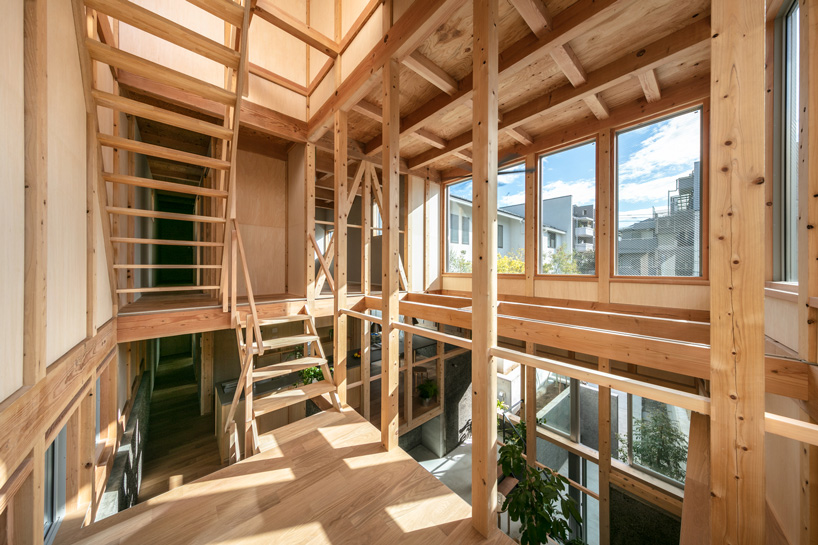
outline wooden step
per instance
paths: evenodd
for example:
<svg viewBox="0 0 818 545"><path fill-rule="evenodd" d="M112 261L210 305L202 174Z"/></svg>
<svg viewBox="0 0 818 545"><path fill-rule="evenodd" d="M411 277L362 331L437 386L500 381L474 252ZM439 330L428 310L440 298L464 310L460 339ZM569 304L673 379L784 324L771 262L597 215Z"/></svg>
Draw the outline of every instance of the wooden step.
<svg viewBox="0 0 818 545"><path fill-rule="evenodd" d="M220 286L163 286L161 287L146 287L138 288L116 289L117 293L161 293L166 292L189 291L216 290L220 289Z"/></svg>
<svg viewBox="0 0 818 545"><path fill-rule="evenodd" d="M253 401L253 412L255 417L287 407L307 400L316 397L332 392L336 390L335 386L331 383L327 381L321 381L296 388L275 393Z"/></svg>
<svg viewBox="0 0 818 545"><path fill-rule="evenodd" d="M279 325L309 320L311 316L304 314L299 314L297 315L293 315L278 317L260 319L258 323L260 327L266 326ZM246 320L241 322L241 327L246 327Z"/></svg>
<svg viewBox="0 0 818 545"><path fill-rule="evenodd" d="M190 92L204 98L229 106L236 106L236 97L235 93L132 54L112 47L92 39L86 38L86 47L92 59L99 61L112 67L119 68L148 79L174 87L183 91Z"/></svg>
<svg viewBox="0 0 818 545"><path fill-rule="evenodd" d="M222 44L204 36L158 14L126 0L85 0L86 6L108 15L134 27L226 66L234 69L238 68L240 57L238 52Z"/></svg>
<svg viewBox="0 0 818 545"><path fill-rule="evenodd" d="M216 217L187 214L156 211L131 208L115 207L109 206L105 208L109 213L130 216L172 220L185 221L208 223L225 223L225 219Z"/></svg>
<svg viewBox="0 0 818 545"><path fill-rule="evenodd" d="M274 364L259 368L253 369L253 382L277 377L285 375L305 369L322 365L327 363L326 359L317 357L306 357L293 360Z"/></svg>
<svg viewBox="0 0 818 545"><path fill-rule="evenodd" d="M216 198L227 198L228 192L224 191L197 186L157 180L125 175L120 175L104 172L103 177L107 182L142 187L164 191Z"/></svg>
<svg viewBox="0 0 818 545"><path fill-rule="evenodd" d="M222 170L228 170L230 167L230 162L214 158L173 149L128 139L129 138L118 137L102 133L98 133L98 139L101 145L113 148L130 151L154 157L162 158L204 167Z"/></svg>
<svg viewBox="0 0 818 545"><path fill-rule="evenodd" d="M159 239L151 239L127 237L111 237L110 240L112 243L131 244L165 245L170 246L210 247L221 247L225 244L221 242L199 241L190 241Z"/></svg>
<svg viewBox="0 0 818 545"><path fill-rule="evenodd" d="M265 350L270 350L295 346L319 341L319 337L316 335L305 334L295 335L296 336L282 337L265 340L262 343ZM254 353L257 353L257 343L254 343ZM245 348L246 344L241 347Z"/></svg>
<svg viewBox="0 0 818 545"><path fill-rule="evenodd" d="M233 131L222 126L148 104L102 91L94 89L92 95L98 106L106 107L122 112L202 134L225 140L233 139Z"/></svg>
<svg viewBox="0 0 818 545"><path fill-rule="evenodd" d="M194 5L236 27L241 28L243 21L243 7L229 0L186 0L190 3Z"/></svg>
<svg viewBox="0 0 818 545"><path fill-rule="evenodd" d="M114 264L113 269L128 269L132 270L139 269L221 269L221 265L208 265L186 264Z"/></svg>

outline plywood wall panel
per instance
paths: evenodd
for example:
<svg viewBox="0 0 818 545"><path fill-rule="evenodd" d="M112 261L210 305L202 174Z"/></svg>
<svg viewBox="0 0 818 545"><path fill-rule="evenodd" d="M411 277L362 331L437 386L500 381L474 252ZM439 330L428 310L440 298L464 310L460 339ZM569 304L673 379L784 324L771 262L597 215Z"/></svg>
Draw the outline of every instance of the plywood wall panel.
<svg viewBox="0 0 818 545"><path fill-rule="evenodd" d="M306 48L304 42L267 22L257 18L251 26L249 50L249 60L279 75L302 85L307 85L306 64ZM302 2L275 2L283 10L302 21L306 20L306 5Z"/></svg>
<svg viewBox="0 0 818 545"><path fill-rule="evenodd" d="M252 102L306 122L306 114L307 98L299 94L273 83L256 76L250 74L249 83L249 91L248 100Z"/></svg>
<svg viewBox="0 0 818 545"><path fill-rule="evenodd" d="M305 192L306 182L306 144L295 144L288 154L287 166L288 170L287 184L288 212L287 238L288 242L287 255L287 292L302 297L306 295L306 267L307 259L305 249L309 243L305 236L305 210L306 196Z"/></svg>
<svg viewBox="0 0 818 545"><path fill-rule="evenodd" d="M797 303L770 297L765 297L765 334L772 339L796 351L798 350L798 320Z"/></svg>
<svg viewBox="0 0 818 545"><path fill-rule="evenodd" d="M11 2L4 8L4 14L0 21L0 71L4 75L0 80L0 102L3 106L3 122L0 126L0 147L3 151L3 159L0 163L0 184L2 184L3 198L0 202L0 228L2 232L15 235L4 237L3 250L4 257L0 265L0 298L3 302L0 322L0 402L23 385L23 344L24 236L24 162L23 11L23 2Z"/></svg>
<svg viewBox="0 0 818 545"><path fill-rule="evenodd" d="M86 296L86 115L71 4L62 0L48 0L48 201L47 258L47 332L46 360L49 365L85 338Z"/></svg>
<svg viewBox="0 0 818 545"><path fill-rule="evenodd" d="M382 11L383 7L381 5L376 11L371 18L367 22L342 56L342 77L345 78L354 70L363 59L383 37L382 28Z"/></svg>
<svg viewBox="0 0 818 545"><path fill-rule="evenodd" d="M548 278L539 278L535 280L535 296L539 297L588 301L595 301L598 297L598 284L596 281L578 280L560 280ZM506 293L502 289L500 293Z"/></svg>
<svg viewBox="0 0 818 545"><path fill-rule="evenodd" d="M316 112L333 94L335 89L334 84L334 78L331 71L321 82L310 97L310 108L311 112Z"/></svg>
<svg viewBox="0 0 818 545"><path fill-rule="evenodd" d="M709 285L655 284L611 282L610 287L610 303L618 303L704 310L709 310Z"/></svg>

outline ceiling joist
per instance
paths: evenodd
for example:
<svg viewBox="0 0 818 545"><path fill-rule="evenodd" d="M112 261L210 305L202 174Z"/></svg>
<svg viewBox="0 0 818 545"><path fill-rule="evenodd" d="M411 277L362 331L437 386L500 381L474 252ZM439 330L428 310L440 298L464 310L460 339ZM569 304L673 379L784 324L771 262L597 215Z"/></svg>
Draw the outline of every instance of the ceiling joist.
<svg viewBox="0 0 818 545"><path fill-rule="evenodd" d="M402 61L404 65L434 85L447 94L452 95L458 91L458 82L451 76L429 59L416 50Z"/></svg>
<svg viewBox="0 0 818 545"><path fill-rule="evenodd" d="M650 102L655 102L661 99L661 91L655 71L656 70L650 69L637 75L637 76L647 101Z"/></svg>
<svg viewBox="0 0 818 545"><path fill-rule="evenodd" d="M275 6L268 0L258 0L254 10L255 15L291 35L299 39L324 54L332 58L336 58L340 51L340 47L338 43L312 28Z"/></svg>
<svg viewBox="0 0 818 545"><path fill-rule="evenodd" d="M535 35L540 39L552 25L550 13L547 8L541 0L511 0L512 4Z"/></svg>

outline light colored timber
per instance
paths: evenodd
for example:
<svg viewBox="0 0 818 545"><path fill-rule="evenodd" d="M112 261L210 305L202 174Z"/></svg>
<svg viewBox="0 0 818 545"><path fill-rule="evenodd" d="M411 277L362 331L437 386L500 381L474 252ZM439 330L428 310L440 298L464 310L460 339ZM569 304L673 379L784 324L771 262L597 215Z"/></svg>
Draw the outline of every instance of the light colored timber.
<svg viewBox="0 0 818 545"><path fill-rule="evenodd" d="M112 214L118 214L130 216L173 220L212 223L225 223L225 219L217 217L165 212L149 210L145 210L132 208L121 208L109 206L105 209Z"/></svg>
<svg viewBox="0 0 818 545"><path fill-rule="evenodd" d="M103 177L107 182L127 185L172 192L201 196L219 198L227 198L228 194L224 191L198 186L176 183L125 175L120 175L104 172Z"/></svg>
<svg viewBox="0 0 818 545"><path fill-rule="evenodd" d="M220 265L210 265L202 264L200 265L194 264L121 264L114 264L114 269L124 269L128 270L139 269L191 269L195 270L206 269L221 269Z"/></svg>
<svg viewBox="0 0 818 545"><path fill-rule="evenodd" d="M551 51L551 57L573 86L577 87L587 82L587 75L582 65L570 45L566 43L558 47Z"/></svg>
<svg viewBox="0 0 818 545"><path fill-rule="evenodd" d="M160 146L132 140L126 138L113 136L101 133L98 133L98 139L101 145L160 158L168 159L200 166L207 168L212 168L220 170L228 170L230 167L230 162L205 156L180 151Z"/></svg>
<svg viewBox="0 0 818 545"><path fill-rule="evenodd" d="M288 14L274 5L268 0L258 0L255 4L254 12L256 16L262 19L304 42L324 54L332 58L336 58L339 54L340 48L339 44L316 30L306 25Z"/></svg>
<svg viewBox="0 0 818 545"><path fill-rule="evenodd" d="M263 67L253 63L248 63L249 67L249 73L304 96L309 96L309 91L307 87L296 83Z"/></svg>
<svg viewBox="0 0 818 545"><path fill-rule="evenodd" d="M438 149L444 149L447 144L446 140L436 135L430 131L425 129L419 129L413 134L418 138Z"/></svg>
<svg viewBox="0 0 818 545"><path fill-rule="evenodd" d="M205 57L230 68L237 69L239 62L239 55L237 51L191 30L127 0L84 0L86 6L108 15L120 21Z"/></svg>
<svg viewBox="0 0 818 545"><path fill-rule="evenodd" d="M548 29L552 26L551 16L548 9L544 4L542 0L511 0L512 4L535 35L539 38L546 34Z"/></svg>
<svg viewBox="0 0 818 545"><path fill-rule="evenodd" d="M282 376L308 368L326 364L327 362L324 358L314 357L305 357L264 367L256 368L252 371L253 377L253 381L258 381Z"/></svg>
<svg viewBox="0 0 818 545"><path fill-rule="evenodd" d="M243 7L230 0L187 0L188 2L221 19L239 29L243 23Z"/></svg>
<svg viewBox="0 0 818 545"><path fill-rule="evenodd" d="M458 82L451 76L433 62L418 51L415 51L403 60L404 65L446 93L451 95L458 91Z"/></svg>
<svg viewBox="0 0 818 545"><path fill-rule="evenodd" d="M382 111L380 107L365 100L361 100L352 107L352 110L365 116L381 124L383 118L382 115Z"/></svg>
<svg viewBox="0 0 818 545"><path fill-rule="evenodd" d="M796 419L767 412L764 419L766 432L789 438L799 442L806 443L814 446L818 446L818 425Z"/></svg>
<svg viewBox="0 0 818 545"><path fill-rule="evenodd" d="M505 131L516 140L524 145L529 145L533 143L533 139L525 130L520 127L515 127Z"/></svg>
<svg viewBox="0 0 818 545"><path fill-rule="evenodd" d="M595 94L585 98L584 101L597 119L602 120L606 119L610 117L610 110L607 104L598 92Z"/></svg>
<svg viewBox="0 0 818 545"><path fill-rule="evenodd" d="M116 293L161 293L185 291L194 291L213 290L218 289L218 286L198 286L184 285L182 286L171 286L153 287L133 288L117 289Z"/></svg>
<svg viewBox="0 0 818 545"><path fill-rule="evenodd" d="M661 91L656 74L655 70L651 69L637 75L639 81L646 99L648 103L656 102L661 99Z"/></svg>
<svg viewBox="0 0 818 545"><path fill-rule="evenodd" d="M145 103L95 89L92 89L92 95L99 106L110 108L117 111L156 121L221 139L228 139L232 137L232 131L221 126L174 112Z"/></svg>
<svg viewBox="0 0 818 545"><path fill-rule="evenodd" d="M227 105L234 106L236 99L235 94L231 92L148 60L90 39L86 39L86 47L92 59L160 83L165 84L180 90L190 92L203 98Z"/></svg>
<svg viewBox="0 0 818 545"><path fill-rule="evenodd" d="M307 400L321 395L328 394L335 391L335 387L330 381L320 381L318 382L279 392L267 397L260 398L255 400L253 410L255 415L257 416L278 410Z"/></svg>
<svg viewBox="0 0 818 545"><path fill-rule="evenodd" d="M111 243L132 244L163 245L174 246L212 247L223 247L223 242L201 241L167 240L163 239L152 239L125 237L111 237Z"/></svg>
<svg viewBox="0 0 818 545"><path fill-rule="evenodd" d="M279 337L271 339L263 340L262 344L265 350L271 350L290 347L317 341L321 340L317 335L302 334L284 337Z"/></svg>
<svg viewBox="0 0 818 545"><path fill-rule="evenodd" d="M348 309L341 309L339 312L348 316L359 319L365 321L382 325L383 322L381 318L373 315L363 313Z"/></svg>

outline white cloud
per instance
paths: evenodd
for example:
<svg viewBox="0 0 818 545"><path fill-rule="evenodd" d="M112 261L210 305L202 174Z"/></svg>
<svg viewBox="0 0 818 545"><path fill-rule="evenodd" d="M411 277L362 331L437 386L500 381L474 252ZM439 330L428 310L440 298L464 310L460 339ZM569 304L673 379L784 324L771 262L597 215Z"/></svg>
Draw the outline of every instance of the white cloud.
<svg viewBox="0 0 818 545"><path fill-rule="evenodd" d="M590 204L595 202L596 194L595 180L589 180L585 180L565 181L564 180L548 181L544 186L542 190L542 200L571 195L573 204L578 205Z"/></svg>
<svg viewBox="0 0 818 545"><path fill-rule="evenodd" d="M503 195L498 197L498 206L500 208L513 205L522 204L525 202L525 191L521 192Z"/></svg>
<svg viewBox="0 0 818 545"><path fill-rule="evenodd" d="M699 160L701 155L700 142L700 113L688 113L670 119L657 125L650 126L637 130L638 134L643 136L642 146L632 154L619 168L620 181L626 182L642 178L662 176L667 176L666 169L672 168L676 170L682 169L691 170L694 161Z"/></svg>
<svg viewBox="0 0 818 545"><path fill-rule="evenodd" d="M620 210L618 216L618 223L620 229L628 226L640 221L653 217L654 212L660 215L667 213L667 207L653 207L651 208L645 208L629 210Z"/></svg>
<svg viewBox="0 0 818 545"><path fill-rule="evenodd" d="M683 171L642 182L620 183L618 190L618 198L620 202L635 202L658 201L663 204L667 202L668 191L676 189L676 179L687 175L691 172L688 169Z"/></svg>

